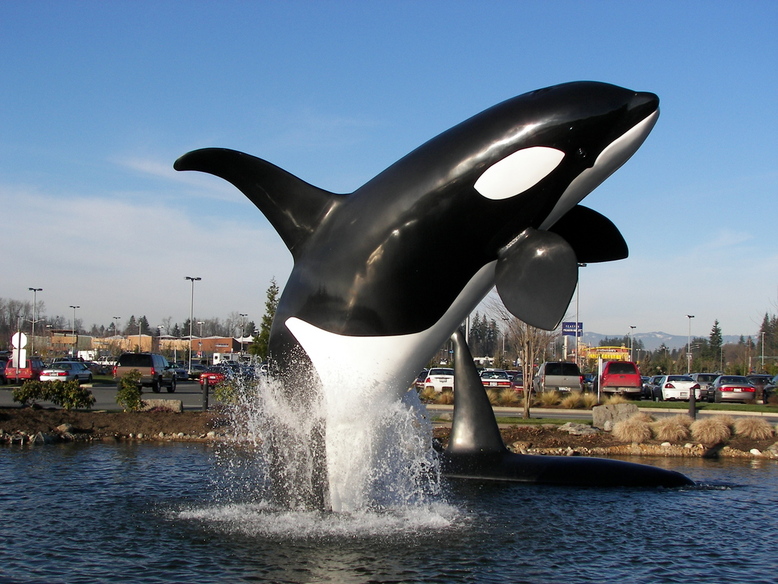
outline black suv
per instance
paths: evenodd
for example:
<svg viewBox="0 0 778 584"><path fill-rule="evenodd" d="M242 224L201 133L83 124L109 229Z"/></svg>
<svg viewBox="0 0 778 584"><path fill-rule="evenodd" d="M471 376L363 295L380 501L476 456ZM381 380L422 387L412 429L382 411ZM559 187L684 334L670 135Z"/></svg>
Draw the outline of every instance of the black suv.
<svg viewBox="0 0 778 584"><path fill-rule="evenodd" d="M160 392L162 385L166 387L167 392L171 393L176 391L176 379L175 370L162 355L151 353L125 353L119 356L113 370L113 377L117 382L124 375L133 370L138 370L141 374L141 386L150 387L153 392Z"/></svg>

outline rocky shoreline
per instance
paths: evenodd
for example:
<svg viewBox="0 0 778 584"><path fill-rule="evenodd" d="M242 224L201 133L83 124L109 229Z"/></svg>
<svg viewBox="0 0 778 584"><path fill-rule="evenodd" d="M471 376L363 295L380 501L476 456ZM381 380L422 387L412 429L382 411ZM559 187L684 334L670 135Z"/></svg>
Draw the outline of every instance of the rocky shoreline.
<svg viewBox="0 0 778 584"><path fill-rule="evenodd" d="M220 411L175 413L168 411L129 412L82 411L36 408L0 408L0 444L19 446L71 442L160 441L185 441L206 442L239 440L225 415ZM702 444L687 440L676 443L665 441L622 442L616 439L611 432L583 424L568 423L563 425L549 424L528 424L504 425L500 428L505 444L515 453L570 456L661 456L665 457L778 459L778 440L774 437L758 440L733 435L726 443ZM435 423L432 435L444 447L450 432L450 423Z"/></svg>

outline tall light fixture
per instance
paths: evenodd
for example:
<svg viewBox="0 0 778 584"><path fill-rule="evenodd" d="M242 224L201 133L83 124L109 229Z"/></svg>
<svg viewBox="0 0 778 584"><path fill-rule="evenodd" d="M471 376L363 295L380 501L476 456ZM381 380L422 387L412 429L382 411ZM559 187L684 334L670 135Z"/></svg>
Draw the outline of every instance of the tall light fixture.
<svg viewBox="0 0 778 584"><path fill-rule="evenodd" d="M73 346L73 351L72 356L75 358L77 351L76 326L75 322L76 318L76 310L81 307L77 305L69 305L73 310L72 334L74 339Z"/></svg>
<svg viewBox="0 0 778 584"><path fill-rule="evenodd" d="M688 321L688 329L687 352L687 374L689 374L691 370L692 353L691 350L691 321L694 317L694 315L687 315Z"/></svg>
<svg viewBox="0 0 778 584"><path fill-rule="evenodd" d="M34 297L33 306L32 322L31 335L31 356L35 354L34 348L35 336L36 313L37 299L37 291L43 291L43 289L41 288L30 287L29 290L33 292Z"/></svg>
<svg viewBox="0 0 778 584"><path fill-rule="evenodd" d="M241 356L243 353L243 342L244 332L246 321L246 317L249 315L244 313L240 313L238 314L242 317L241 324L241 333L240 348Z"/></svg>
<svg viewBox="0 0 778 584"><path fill-rule="evenodd" d="M580 337L583 331L579 330L580 325L579 310L579 301L580 279L580 272L579 274L576 286L576 326L575 324L576 332L576 342L575 346L576 356L576 364L580 366L584 363L580 358ZM578 263L578 267L582 268L588 265L585 263Z"/></svg>
<svg viewBox="0 0 778 584"><path fill-rule="evenodd" d="M190 313L190 323L189 338L190 344L188 373L191 375L192 371L192 352L193 346L192 342L193 328L193 312L194 290L194 285L195 281L200 281L202 277L194 277L186 276L185 279L191 281L191 290Z"/></svg>
<svg viewBox="0 0 778 584"><path fill-rule="evenodd" d="M634 362L633 353L634 341L633 343L634 335L634 329L637 327L634 325L630 325L630 362Z"/></svg>
<svg viewBox="0 0 778 584"><path fill-rule="evenodd" d="M118 336L118 321L122 318L119 316L114 316L112 317L114 320L114 336Z"/></svg>

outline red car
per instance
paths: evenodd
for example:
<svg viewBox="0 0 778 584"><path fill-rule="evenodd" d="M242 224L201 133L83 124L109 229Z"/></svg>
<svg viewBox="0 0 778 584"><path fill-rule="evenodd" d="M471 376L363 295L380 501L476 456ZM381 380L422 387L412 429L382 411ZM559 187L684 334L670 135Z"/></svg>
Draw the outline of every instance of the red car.
<svg viewBox="0 0 778 584"><path fill-rule="evenodd" d="M199 380L200 386L207 384L212 387L225 380L231 373L226 368L218 366L205 368L205 371L200 374Z"/></svg>
<svg viewBox="0 0 778 584"><path fill-rule="evenodd" d="M40 357L34 356L26 358L25 363L25 367L15 368L11 358L6 364L4 375L8 382L12 382L21 383L27 380L39 380L41 373L45 367Z"/></svg>
<svg viewBox="0 0 778 584"><path fill-rule="evenodd" d="M641 396L643 383L640 373L635 363L626 361L607 361L604 365L602 370L600 390L603 394L620 394L637 400Z"/></svg>

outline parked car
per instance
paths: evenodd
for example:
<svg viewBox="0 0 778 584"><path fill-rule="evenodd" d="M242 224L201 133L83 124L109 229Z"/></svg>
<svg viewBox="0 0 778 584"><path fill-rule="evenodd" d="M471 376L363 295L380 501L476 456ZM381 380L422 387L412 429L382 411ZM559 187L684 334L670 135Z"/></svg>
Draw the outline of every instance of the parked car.
<svg viewBox="0 0 778 584"><path fill-rule="evenodd" d="M490 369L484 369L480 375L484 388L491 389L502 389L511 387L511 379L505 370Z"/></svg>
<svg viewBox="0 0 778 584"><path fill-rule="evenodd" d="M178 364L170 364L170 367L174 373L177 381L189 381L189 374L186 368Z"/></svg>
<svg viewBox="0 0 778 584"><path fill-rule="evenodd" d="M7 362L4 360L0 360L0 385L6 385L7 383L7 379L5 375L5 370Z"/></svg>
<svg viewBox="0 0 778 584"><path fill-rule="evenodd" d="M212 387L222 382L226 379L231 379L234 374L233 369L222 364L219 365L209 366L199 375L199 382L202 388L206 383L211 387Z"/></svg>
<svg viewBox="0 0 778 584"><path fill-rule="evenodd" d="M657 384L659 379L664 376L659 375L655 375L648 378L648 380L643 382L641 395L642 399L650 400L654 400L654 386Z"/></svg>
<svg viewBox="0 0 778 584"><path fill-rule="evenodd" d="M195 379L199 379L201 375L207 368L205 365L199 364L192 364L191 371L189 374L189 378L194 380Z"/></svg>
<svg viewBox="0 0 778 584"><path fill-rule="evenodd" d="M689 400L693 390L696 399L700 398L700 385L689 376L685 375L664 375L655 379L653 387L653 400L659 401Z"/></svg>
<svg viewBox="0 0 778 584"><path fill-rule="evenodd" d="M52 365L41 372L40 381L71 381L76 380L80 383L85 382L91 382L93 378L92 372L85 363L78 361L55 361Z"/></svg>
<svg viewBox="0 0 778 584"><path fill-rule="evenodd" d="M445 390L454 391L454 370L450 368L433 368L428 371L424 380L424 389L432 388L436 392L440 393Z"/></svg>
<svg viewBox="0 0 778 584"><path fill-rule="evenodd" d="M714 401L717 403L728 401L736 401L745 402L755 400L756 388L745 376L725 375L720 375L712 384L708 394L708 401Z"/></svg>
<svg viewBox="0 0 778 584"><path fill-rule="evenodd" d="M765 387L770 384L773 376L766 374L752 374L745 377L755 386L756 390L755 399L764 403L767 403L767 399L764 397L765 393Z"/></svg>
<svg viewBox="0 0 778 584"><path fill-rule="evenodd" d="M118 382L121 377L133 370L138 370L141 374L140 386L150 387L152 391L158 393L164 385L169 393L175 392L177 384L176 374L163 355L152 353L124 353L118 358L113 370L113 378Z"/></svg>
<svg viewBox="0 0 778 584"><path fill-rule="evenodd" d="M701 399L707 399L709 389L711 385L720 374L718 373L691 373L690 375L700 386L700 391Z"/></svg>
<svg viewBox="0 0 778 584"><path fill-rule="evenodd" d="M583 377L577 364L570 362L564 362L555 361L542 363L533 379L533 389L536 393L550 391L570 392L571 391L583 391Z"/></svg>
<svg viewBox="0 0 778 584"><path fill-rule="evenodd" d="M524 389L524 385L523 372L519 371L514 375L512 376L511 381L511 388L518 393L523 393Z"/></svg>
<svg viewBox="0 0 778 584"><path fill-rule="evenodd" d="M639 398L641 394L643 386L640 373L635 363L627 361L606 361L603 366L600 382L600 392L604 394L620 394L632 398Z"/></svg>
<svg viewBox="0 0 778 584"><path fill-rule="evenodd" d="M19 383L28 380L39 380L40 374L43 370L46 367L40 357L36 356L26 358L24 367L14 368L12 360L7 361L4 374L7 381Z"/></svg>
<svg viewBox="0 0 778 584"><path fill-rule="evenodd" d="M768 384L764 386L764 392L763 399L764 403L768 403L770 397L775 394L778 389L778 375L775 375Z"/></svg>

